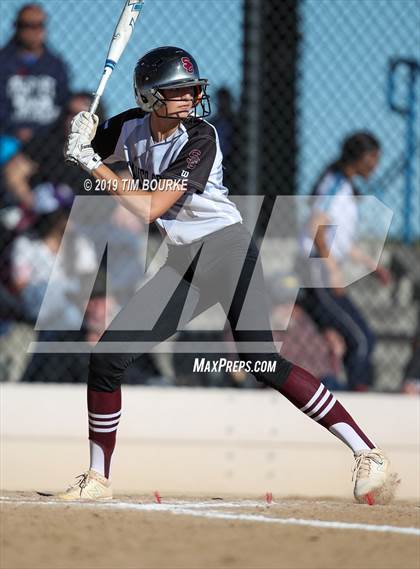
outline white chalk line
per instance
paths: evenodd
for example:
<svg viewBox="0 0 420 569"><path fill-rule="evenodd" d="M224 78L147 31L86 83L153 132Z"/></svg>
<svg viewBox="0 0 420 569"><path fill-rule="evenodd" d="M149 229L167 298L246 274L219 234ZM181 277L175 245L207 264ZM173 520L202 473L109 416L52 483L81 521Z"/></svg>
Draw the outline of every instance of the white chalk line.
<svg viewBox="0 0 420 569"><path fill-rule="evenodd" d="M67 502L50 500L48 501L22 500L5 497L0 497L0 501L12 503L19 505L56 506L70 505L81 508L94 508L114 510L129 510L163 512L169 512L177 515L181 515L212 519L220 519L234 521L242 521L317 528L323 529L355 530L382 533L390 533L414 536L420 536L420 529L413 527L404 527L333 521L326 521L315 519L286 518L270 517L259 514L243 514L231 512L222 512L212 509L200 512L200 508L226 507L225 508L252 506L262 506L261 502L246 501L242 502L229 502L221 504L215 504L211 502L191 502L183 501L172 503L153 503L147 504L112 502Z"/></svg>
<svg viewBox="0 0 420 569"><path fill-rule="evenodd" d="M54 500L52 495L49 500L44 500L43 497L24 500L24 499L6 496L0 496L0 502L8 502L22 504L64 504L68 503L74 505L90 505L93 507L97 505L106 505L111 507L120 506L130 506L130 505L146 507L151 509L151 511L160 509L164 506L169 506L173 509L182 508L185 506L190 509L215 508L233 508L256 507L264 509L268 507L268 503L261 501L244 500L233 502L229 502L222 500L208 500L193 502L186 500L176 500L159 504L155 502L147 504L143 504L117 501L117 500L97 502L78 502L74 501L64 502L61 500ZM270 505L280 505L273 500Z"/></svg>

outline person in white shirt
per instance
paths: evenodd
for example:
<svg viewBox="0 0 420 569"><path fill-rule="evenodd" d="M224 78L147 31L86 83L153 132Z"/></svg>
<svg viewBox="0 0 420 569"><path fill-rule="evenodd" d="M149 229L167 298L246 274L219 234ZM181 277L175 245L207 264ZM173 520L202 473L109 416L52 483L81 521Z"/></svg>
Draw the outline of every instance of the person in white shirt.
<svg viewBox="0 0 420 569"><path fill-rule="evenodd" d="M301 238L301 250L305 259L310 255L324 258L323 267L311 265L309 277L314 284L323 282L326 286L305 289L301 296L300 303L322 330L335 330L342 336L346 345L346 352L343 361L347 378L347 387L351 390L366 391L373 383L372 355L375 343L375 336L361 311L352 300L343 284L342 268L345 261L351 259L363 264L373 271L385 285L389 279L389 273L358 247L356 242L359 219L357 198L358 192L352 180L357 175L367 180L377 167L380 156L380 143L372 134L365 132L356 132L344 140L339 159L327 166L314 186L312 208L309 221ZM347 198L343 207L343 197Z"/></svg>
<svg viewBox="0 0 420 569"><path fill-rule="evenodd" d="M64 500L111 499L110 467L121 410L121 385L125 369L141 354L137 353L106 353L105 343L131 340L156 344L173 335L180 325L219 301L225 311L241 359L248 362L256 378L277 390L310 417L328 429L351 448L355 455L356 481L354 495L359 502L384 500L384 489L391 479L388 459L363 432L335 397L311 374L281 357L275 347L270 326L267 299L261 263L256 245L244 225L239 211L229 197L222 176L222 157L216 129L203 119L210 112L206 80L200 76L197 64L192 55L180 48L168 46L151 50L138 61L134 75L134 90L138 107L106 121L97 131L97 120L86 112L75 117L64 155L75 161L97 179L111 184L108 192L147 223L155 222L167 240L169 252L166 262L150 280L142 286L105 331L91 355L88 388L89 433L91 456L90 469L80 477L79 482L56 497ZM124 159L134 178L140 185L137 191L127 191L125 182L106 165ZM254 353L256 344L264 346L264 353ZM268 368L263 363L275 364Z"/></svg>
<svg viewBox="0 0 420 569"><path fill-rule="evenodd" d="M19 294L26 314L36 322L42 306L42 327L37 334L37 341L63 341L70 337L66 330L74 330L82 317L82 309L78 302L83 276L93 274L97 266L97 258L93 245L82 235L73 229L63 254L59 255L63 234L66 228L71 205L74 197L72 189L68 186L45 183L35 187L33 191L33 212L36 216L34 223L28 232L17 237L13 244L11 259L12 281L15 289ZM51 354L33 353L21 381L33 382L37 381L48 382L60 381L65 382L81 381L86 367L86 358L78 354ZM42 302L54 271L54 284L50 288L47 302ZM80 332L77 337L84 337L84 333Z"/></svg>

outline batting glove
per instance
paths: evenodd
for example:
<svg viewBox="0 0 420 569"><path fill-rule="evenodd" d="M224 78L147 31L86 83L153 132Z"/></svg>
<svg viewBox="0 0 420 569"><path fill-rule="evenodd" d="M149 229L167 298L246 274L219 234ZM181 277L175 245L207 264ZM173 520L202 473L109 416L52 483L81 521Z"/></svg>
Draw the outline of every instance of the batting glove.
<svg viewBox="0 0 420 569"><path fill-rule="evenodd" d="M101 160L99 156L95 154L90 145L96 133L99 120L97 115L92 114L84 110L73 117L70 127L70 132L64 152L66 160L74 161L78 162L81 167L90 172L101 164Z"/></svg>
<svg viewBox="0 0 420 569"><path fill-rule="evenodd" d="M102 164L102 159L94 150L86 138L82 135L75 133L71 133L68 137L64 151L64 156L66 160L75 161L85 170L90 173Z"/></svg>
<svg viewBox="0 0 420 569"><path fill-rule="evenodd" d="M96 133L97 128L99 120L97 115L92 114L86 111L82 111L73 117L70 127L70 134L78 134L82 136L90 143L93 139Z"/></svg>

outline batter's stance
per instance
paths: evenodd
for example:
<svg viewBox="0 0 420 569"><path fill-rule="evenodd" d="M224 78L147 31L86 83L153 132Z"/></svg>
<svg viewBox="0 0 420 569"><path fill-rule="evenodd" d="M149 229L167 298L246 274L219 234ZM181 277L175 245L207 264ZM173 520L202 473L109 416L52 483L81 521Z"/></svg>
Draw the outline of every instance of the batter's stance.
<svg viewBox="0 0 420 569"><path fill-rule="evenodd" d="M329 430L352 449L355 457L354 474L354 497L361 502L379 503L389 499L390 463L382 451L376 447L332 394L311 374L279 356L273 343L261 265L257 248L244 226L238 208L228 199L228 189L223 186L222 157L216 129L203 118L211 113L206 92L207 80L200 77L197 63L189 53L177 47L162 47L150 51L138 61L134 74L134 90L138 106L107 121L97 129L98 118L86 112L79 113L73 120L64 156L75 159L80 166L99 180L105 180L118 189L112 192L121 203L148 223L156 222L169 244L168 258L156 275L142 287L116 317L102 337L90 359L88 390L89 433L91 461L89 470L79 477L79 482L57 497L66 500L99 500L112 498L110 467L121 410L121 387L124 371L140 354L110 354L101 349L101 342L121 340L121 330L129 330L124 339L159 343L175 333L182 318L190 319L218 301L225 309L241 359L276 362L275 372L255 373L256 379L277 390L306 415ZM105 165L125 161L135 180L140 180L140 191L127 191L127 183ZM265 343L267 349L264 354L240 352L245 342ZM136 332L132 328L133 316L140 322ZM174 291L162 309L162 299L168 298L167 290ZM147 191L153 180L157 191ZM248 328L238 325L239 321L252 324ZM162 314L154 319L157 307ZM154 325L147 331L150 321Z"/></svg>

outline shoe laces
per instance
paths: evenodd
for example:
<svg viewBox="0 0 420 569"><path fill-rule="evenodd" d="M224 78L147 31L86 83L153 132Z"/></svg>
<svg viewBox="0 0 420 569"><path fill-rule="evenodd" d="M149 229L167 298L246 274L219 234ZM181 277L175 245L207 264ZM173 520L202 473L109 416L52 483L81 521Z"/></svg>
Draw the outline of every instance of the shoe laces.
<svg viewBox="0 0 420 569"><path fill-rule="evenodd" d="M80 496L81 496L83 489L87 486L88 482L89 474L90 473L86 472L82 474L77 476L76 478L77 482L76 482L75 486L79 486L80 490Z"/></svg>
<svg viewBox="0 0 420 569"><path fill-rule="evenodd" d="M370 451L365 451L357 455L355 459L355 463L352 470L352 481L357 480L361 478L365 478L369 476L371 468L371 461L375 462L376 464L380 465L382 462L381 458L375 453Z"/></svg>

